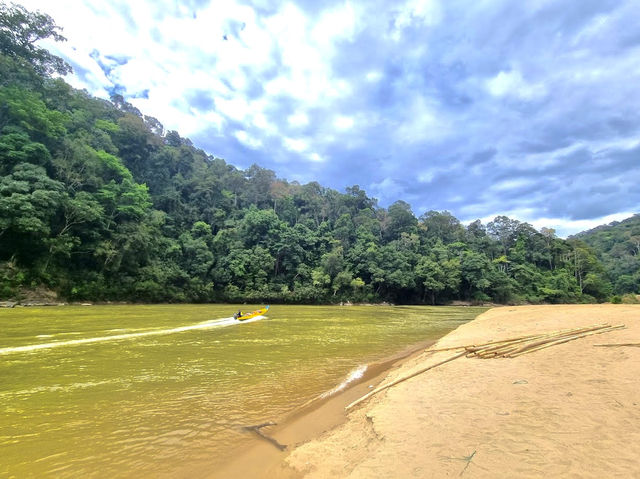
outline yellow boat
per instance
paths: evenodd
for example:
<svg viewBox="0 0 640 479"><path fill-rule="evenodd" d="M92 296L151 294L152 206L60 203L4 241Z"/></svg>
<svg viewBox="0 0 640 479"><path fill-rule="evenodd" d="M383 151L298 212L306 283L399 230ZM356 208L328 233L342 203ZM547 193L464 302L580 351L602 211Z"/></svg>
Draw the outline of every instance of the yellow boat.
<svg viewBox="0 0 640 479"><path fill-rule="evenodd" d="M263 308L250 312L238 314L238 313L234 314L234 319L241 321L253 318L257 316L264 315L268 310L270 306L268 305Z"/></svg>

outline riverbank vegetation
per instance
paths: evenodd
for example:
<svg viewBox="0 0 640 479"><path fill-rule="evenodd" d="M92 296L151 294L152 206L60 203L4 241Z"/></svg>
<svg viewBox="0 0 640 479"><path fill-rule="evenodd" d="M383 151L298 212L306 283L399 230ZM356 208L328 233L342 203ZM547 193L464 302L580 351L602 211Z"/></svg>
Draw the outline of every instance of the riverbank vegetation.
<svg viewBox="0 0 640 479"><path fill-rule="evenodd" d="M583 241L595 250L604 267L613 283L613 288L616 294L612 300L616 302L622 302L630 300L639 291L640 283L640 215L636 214L632 217L620 222L615 222L608 225L603 225L588 231L575 235L577 239Z"/></svg>
<svg viewBox="0 0 640 479"><path fill-rule="evenodd" d="M551 228L538 231L528 224L501 215L484 226L479 220L465 226L447 211L429 211L417 217L402 199L383 209L356 184L341 193L314 182L301 184L277 178L273 171L254 165L244 171L199 149L176 131L166 131L158 120L145 115L116 93L109 102L72 88L59 77L71 71L69 65L36 45L41 38L64 40L51 18L18 6L0 6L0 299L18 297L23 291L45 286L67 300L118 300L160 302L266 302L318 303L348 301L438 304L454 300L509 302L586 302L607 300L614 293L638 293L639 275L637 261L623 279L612 280L593 248L578 239L560 240Z"/></svg>

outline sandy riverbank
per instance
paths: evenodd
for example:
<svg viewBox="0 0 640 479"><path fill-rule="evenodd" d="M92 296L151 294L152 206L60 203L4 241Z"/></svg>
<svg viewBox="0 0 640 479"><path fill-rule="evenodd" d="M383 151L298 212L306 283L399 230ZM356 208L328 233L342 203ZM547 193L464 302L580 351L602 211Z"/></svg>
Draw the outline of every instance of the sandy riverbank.
<svg viewBox="0 0 640 479"><path fill-rule="evenodd" d="M289 453L297 447L320 436L344 423L348 418L344 407L366 394L383 381L391 371L398 368L409 358L415 356L433 345L436 341L426 341L408 348L380 362L369 365L361 378L352 382L344 388L326 396L309 402L285 417L279 419L276 425L259 429L279 444L287 446L283 452L269 440L259 441L252 434L252 446L240 452L221 468L203 475L210 479L223 479L241 477L256 479L293 479L301 477L302 473L287 466L284 461ZM190 472L185 477L202 476L203 472L200 468Z"/></svg>
<svg viewBox="0 0 640 479"><path fill-rule="evenodd" d="M262 464L267 477L304 478L455 477L638 477L640 470L640 392L638 376L640 369L640 347L593 347L596 343L640 343L640 307L631 305L563 305L496 308L487 312L441 339L434 348L438 348L503 339L531 333L586 326L604 322L627 325L626 329L583 338L511 359L488 359L460 358L388 389L351 410L343 423L296 448L276 464ZM451 356L451 351L416 355L388 373L384 383ZM365 388L351 395L367 393Z"/></svg>

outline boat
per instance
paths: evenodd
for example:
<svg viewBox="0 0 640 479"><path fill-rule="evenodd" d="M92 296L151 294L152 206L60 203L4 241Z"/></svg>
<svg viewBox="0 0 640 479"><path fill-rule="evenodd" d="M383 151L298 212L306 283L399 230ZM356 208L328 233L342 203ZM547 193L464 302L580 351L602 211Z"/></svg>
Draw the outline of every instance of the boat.
<svg viewBox="0 0 640 479"><path fill-rule="evenodd" d="M270 306L268 305L263 308L250 312L243 313L239 315L238 314L234 314L234 319L236 319L240 321L243 321L249 319L266 314Z"/></svg>

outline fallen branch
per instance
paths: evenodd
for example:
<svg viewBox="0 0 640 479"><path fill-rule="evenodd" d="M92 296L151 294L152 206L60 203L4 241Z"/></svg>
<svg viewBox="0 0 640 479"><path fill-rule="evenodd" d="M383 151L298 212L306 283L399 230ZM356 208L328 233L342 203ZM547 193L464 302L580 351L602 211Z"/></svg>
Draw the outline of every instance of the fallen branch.
<svg viewBox="0 0 640 479"><path fill-rule="evenodd" d="M472 454L469 456L464 457L463 459L466 463L465 467L464 468L461 472L459 476L462 476L466 470L473 459L477 451L475 449Z"/></svg>
<svg viewBox="0 0 640 479"><path fill-rule="evenodd" d="M276 425L276 423L272 422L267 422L261 424L249 426L243 426L242 428L243 430L255 432L258 436L264 439L272 444L281 451L286 450L287 446L280 443L274 438L265 434L261 430L261 428L269 426Z"/></svg>
<svg viewBox="0 0 640 479"><path fill-rule="evenodd" d="M633 347L640 347L640 343L610 343L608 344L595 344L592 346L599 347L626 347L624 346Z"/></svg>

